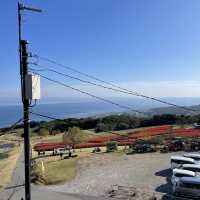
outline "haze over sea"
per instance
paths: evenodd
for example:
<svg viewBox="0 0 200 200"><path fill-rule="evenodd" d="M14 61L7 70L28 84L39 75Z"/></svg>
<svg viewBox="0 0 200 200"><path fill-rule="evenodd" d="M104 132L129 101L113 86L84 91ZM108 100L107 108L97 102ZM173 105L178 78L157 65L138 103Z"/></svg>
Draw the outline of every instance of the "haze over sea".
<svg viewBox="0 0 200 200"><path fill-rule="evenodd" d="M53 103L39 104L32 108L34 112L54 117L55 118L68 118L72 117L77 118L92 116L97 116L103 114L107 114L116 112L120 112L129 111L107 103L90 101L85 102L67 103ZM22 113L22 105L10 105L2 104L0 107L0 127L5 127L11 125L23 116ZM148 101L141 99L111 99L114 101L123 105L126 105L134 109L141 110L147 110L151 108L160 107L164 105L156 102ZM181 105L187 106L196 105L200 103L200 98L161 98L175 103ZM37 121L48 120L48 119L41 117L32 115L29 119Z"/></svg>

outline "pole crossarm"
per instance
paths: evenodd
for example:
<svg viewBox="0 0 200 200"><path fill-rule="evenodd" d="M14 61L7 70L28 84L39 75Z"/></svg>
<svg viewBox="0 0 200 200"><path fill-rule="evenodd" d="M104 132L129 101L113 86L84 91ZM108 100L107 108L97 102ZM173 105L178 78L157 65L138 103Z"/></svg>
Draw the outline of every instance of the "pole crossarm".
<svg viewBox="0 0 200 200"><path fill-rule="evenodd" d="M42 12L42 10L38 8L27 6L22 5L24 4L19 3L18 5L20 6L18 7L20 11L21 10L26 10L36 12Z"/></svg>

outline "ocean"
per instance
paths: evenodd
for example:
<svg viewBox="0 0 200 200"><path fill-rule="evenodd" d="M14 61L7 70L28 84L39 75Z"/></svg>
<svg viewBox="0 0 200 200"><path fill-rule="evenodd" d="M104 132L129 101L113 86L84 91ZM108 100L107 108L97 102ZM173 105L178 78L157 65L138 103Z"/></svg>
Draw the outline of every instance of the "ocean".
<svg viewBox="0 0 200 200"><path fill-rule="evenodd" d="M129 110L122 109L114 105L108 103L100 102L91 101L93 102L88 102L66 103L58 103L38 104L32 108L33 112L39 113L41 114L50 116L56 118L72 118L70 117L79 118L92 116L96 116L104 114L108 114L118 112L126 112ZM23 116L22 109L22 105L0 105L0 127L4 127L12 125L14 123ZM113 99L111 100L122 105L125 105L137 110L144 111L153 108L167 106L160 103L153 101L146 101L148 100L137 98L139 99ZM164 100L175 103L180 105L187 106L199 104L200 98L162 98ZM48 119L42 117L30 115L30 120L41 121L48 121Z"/></svg>
<svg viewBox="0 0 200 200"><path fill-rule="evenodd" d="M93 116L110 113L117 112L122 112L126 110L124 110L119 108L105 103L101 103L90 102L86 103L67 103L45 104L39 104L32 108L33 112L45 115L56 118L70 118L72 117L77 118ZM22 107L21 105L6 105L4 106L0 106L0 127L6 127L11 125L14 123L23 116ZM49 119L38 116L32 115L30 115L30 120L39 121L48 121Z"/></svg>

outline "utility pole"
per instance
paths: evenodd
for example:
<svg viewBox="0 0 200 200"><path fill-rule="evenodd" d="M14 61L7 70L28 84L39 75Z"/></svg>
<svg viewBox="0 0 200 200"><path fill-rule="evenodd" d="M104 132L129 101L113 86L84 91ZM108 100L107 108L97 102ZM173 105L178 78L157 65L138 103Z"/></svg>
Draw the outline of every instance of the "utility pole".
<svg viewBox="0 0 200 200"><path fill-rule="evenodd" d="M27 47L28 43L26 40L22 40L21 31L21 22L22 20L21 11L25 11L25 10L37 12L41 12L41 10L36 8L25 6L22 4L18 3L18 8L17 6L18 12L18 21L19 41L19 52L20 68L21 88L21 92L23 105L24 119L24 156L25 162L24 160L25 166L25 200L31 200L31 188L30 173L31 169L30 150L30 143L29 122L29 110L30 102L33 98L31 93L31 98L29 94L30 88L28 84L28 54ZM31 85L32 83L32 76L31 78ZM32 90L31 88L31 92L32 94Z"/></svg>
<svg viewBox="0 0 200 200"><path fill-rule="evenodd" d="M31 168L30 153L30 142L29 123L29 98L28 98L26 93L27 90L26 77L28 74L28 67L27 60L28 56L27 49L27 44L28 44L26 40L21 40L21 46L22 64L22 85L23 83L22 92L23 96L22 96L24 108L23 107L24 115L24 154L25 162L24 160L25 166L25 199L27 200L31 200L31 192L30 173Z"/></svg>

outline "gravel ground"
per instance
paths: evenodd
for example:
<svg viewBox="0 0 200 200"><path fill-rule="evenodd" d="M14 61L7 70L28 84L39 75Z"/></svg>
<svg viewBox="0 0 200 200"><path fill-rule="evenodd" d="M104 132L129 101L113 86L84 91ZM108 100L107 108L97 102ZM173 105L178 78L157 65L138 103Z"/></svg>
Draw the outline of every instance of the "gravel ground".
<svg viewBox="0 0 200 200"><path fill-rule="evenodd" d="M63 185L55 186L49 186L48 188L53 191L70 193L73 194L80 194L94 196L102 196L108 193L108 192L112 187L114 185L118 185L128 187L135 187L152 195L154 193L159 197L171 192L171 186L169 182L167 177L169 177L171 172L170 167L170 158L172 154L149 153L147 154L123 155L121 156L113 154L97 154L88 158L83 159L79 161L78 168L78 173L74 180L68 182Z"/></svg>

